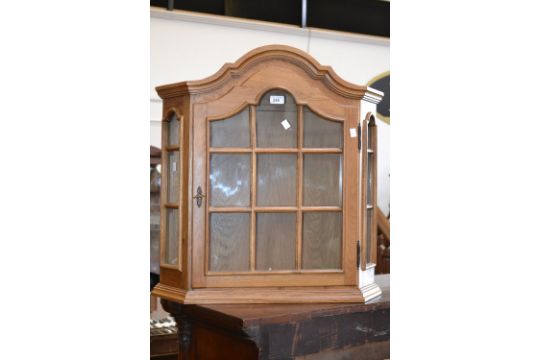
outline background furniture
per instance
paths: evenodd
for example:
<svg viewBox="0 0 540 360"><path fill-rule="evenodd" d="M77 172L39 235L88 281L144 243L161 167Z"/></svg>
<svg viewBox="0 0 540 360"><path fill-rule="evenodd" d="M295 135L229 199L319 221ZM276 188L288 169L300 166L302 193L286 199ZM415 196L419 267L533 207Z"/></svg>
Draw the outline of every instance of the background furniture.
<svg viewBox="0 0 540 360"><path fill-rule="evenodd" d="M377 261L376 274L390 274L390 222L389 217L387 218L381 210L377 206Z"/></svg>
<svg viewBox="0 0 540 360"><path fill-rule="evenodd" d="M284 360L331 360L344 359L367 360L381 360L389 358L390 321L390 300L389 275L376 275L376 281L380 284L383 291L383 296L366 304L292 304L210 305L181 305L175 302L162 300L164 308L174 316L179 330L179 359L218 360L249 360L253 359Z"/></svg>

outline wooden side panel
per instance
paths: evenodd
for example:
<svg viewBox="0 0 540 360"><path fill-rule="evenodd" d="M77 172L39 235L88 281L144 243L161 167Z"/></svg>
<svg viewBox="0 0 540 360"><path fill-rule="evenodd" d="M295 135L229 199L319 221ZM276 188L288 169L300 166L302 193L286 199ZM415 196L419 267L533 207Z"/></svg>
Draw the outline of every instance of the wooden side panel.
<svg viewBox="0 0 540 360"><path fill-rule="evenodd" d="M359 121L359 109L357 105L347 109L346 120L344 126L344 147L343 206L344 222L343 267L345 271L345 283L348 285L358 285L357 256L357 243L360 238L359 229L359 222L360 218L359 209L360 206L359 201L360 194L359 189L359 162L358 137L352 137L350 130L357 129Z"/></svg>
<svg viewBox="0 0 540 360"><path fill-rule="evenodd" d="M191 288L191 271L192 253L191 255L192 239L191 234L192 224L191 220L192 216L192 192L191 181L193 173L192 171L193 141L193 117L191 103L191 98L184 95L182 105L184 117L183 142L183 148L181 154L185 172L182 177L182 224L182 264L183 264L181 276L181 288L187 290Z"/></svg>
<svg viewBox="0 0 540 360"><path fill-rule="evenodd" d="M150 359L155 360L178 360L178 337L176 333L172 334L166 335L154 335L150 337Z"/></svg>
<svg viewBox="0 0 540 360"><path fill-rule="evenodd" d="M295 357L294 360L372 360L383 360L390 359L390 341L380 341L382 342L366 343L366 344L345 349L335 350L331 350L319 353Z"/></svg>
<svg viewBox="0 0 540 360"><path fill-rule="evenodd" d="M206 211L208 204L208 197L203 197L201 206L196 205L195 199L191 198L191 203L192 227L191 231L192 241L192 264L191 268L193 273L192 280L192 287L202 287L206 286L205 268L206 269L208 249L206 239L209 239L209 231L206 221ZM205 196L208 192L209 187L207 181L209 171L207 161L207 105L194 103L193 106L193 140L192 185L192 198L195 193L197 188L201 188Z"/></svg>
<svg viewBox="0 0 540 360"><path fill-rule="evenodd" d="M187 154L187 147L189 143L188 131L189 127L189 115L186 110L186 104L190 101L184 97L168 98L163 103L163 120L174 114L178 120L178 127L170 127L168 122L163 121L162 132L162 181L160 221L160 248L161 258L160 283L169 286L179 288L187 288L187 282L188 278L185 272L185 265L188 260L185 248L187 229L187 220L188 216L185 204L187 189L186 179L189 175L189 168ZM176 216L177 230L174 234L178 242L178 247L170 248L177 252L177 259L173 264L169 265L162 263L166 255L173 259L172 254L166 254L165 248L167 234L167 216L172 210ZM169 161L173 153L176 157L177 164L175 169L178 173L172 184L169 172L173 170ZM177 191L173 196L169 190L170 185L174 186ZM170 141L180 145L168 146ZM169 133L172 128L174 134Z"/></svg>
<svg viewBox="0 0 540 360"><path fill-rule="evenodd" d="M208 326L199 322L194 322L192 326L192 340L190 346L189 355L188 359L221 360L250 360L259 359L258 350L255 344L246 339L221 331L217 328Z"/></svg>

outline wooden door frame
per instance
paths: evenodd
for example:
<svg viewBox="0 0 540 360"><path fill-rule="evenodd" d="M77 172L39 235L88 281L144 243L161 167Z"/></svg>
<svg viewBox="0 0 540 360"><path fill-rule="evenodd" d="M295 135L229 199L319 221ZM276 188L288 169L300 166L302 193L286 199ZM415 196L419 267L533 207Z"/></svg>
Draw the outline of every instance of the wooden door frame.
<svg viewBox="0 0 540 360"><path fill-rule="evenodd" d="M356 245L358 238L358 211L359 203L357 175L359 158L358 139L350 137L349 128L357 129L359 110L356 106L347 106L344 117L328 116L315 106L297 100L298 108L308 106L311 111L324 118L342 123L343 139L342 205L341 209L342 219L342 239L341 258L342 268L338 270L313 270L275 271L271 272L257 271L227 273L227 272L212 273L208 268L209 244L209 163L209 121L228 117L250 107L250 126L253 126L253 107L257 105L264 94L273 89L285 90L295 97L294 91L281 87L270 87L261 90L254 102L243 102L240 106L233 104L221 114L208 116L210 103L197 103L193 105L194 131L194 168L192 189L196 189L200 186L206 194L201 207L193 206L193 260L192 265L193 277L192 288L232 287L311 286L344 286L357 284L356 253ZM303 111L299 111L298 137L302 136L301 129ZM250 244L250 251L254 251L251 247L255 244ZM302 253L296 253L298 258ZM298 212L302 213L299 205Z"/></svg>

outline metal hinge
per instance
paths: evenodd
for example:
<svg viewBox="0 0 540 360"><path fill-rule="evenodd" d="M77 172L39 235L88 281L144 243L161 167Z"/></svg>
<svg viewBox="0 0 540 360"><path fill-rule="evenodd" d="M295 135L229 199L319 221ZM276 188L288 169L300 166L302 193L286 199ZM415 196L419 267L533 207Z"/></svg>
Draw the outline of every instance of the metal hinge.
<svg viewBox="0 0 540 360"><path fill-rule="evenodd" d="M361 124L358 124L358 148L360 151L361 147Z"/></svg>
<svg viewBox="0 0 540 360"><path fill-rule="evenodd" d="M360 268L360 258L361 254L360 250L361 246L360 243L361 243L359 239L357 242L357 268Z"/></svg>

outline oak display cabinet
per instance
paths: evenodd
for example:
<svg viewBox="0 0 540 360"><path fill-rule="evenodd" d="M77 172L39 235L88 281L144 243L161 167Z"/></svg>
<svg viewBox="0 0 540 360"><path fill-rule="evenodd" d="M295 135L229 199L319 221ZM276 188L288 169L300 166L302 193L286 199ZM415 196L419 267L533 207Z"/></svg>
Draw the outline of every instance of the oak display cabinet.
<svg viewBox="0 0 540 360"><path fill-rule="evenodd" d="M214 76L198 81L189 81L157 87L157 92L163 100L161 218L161 281L152 291L156 296L187 304L250 303L365 302L381 294L380 289L374 281L376 254L376 166L377 146L374 114L383 94L377 90L352 84L340 78L330 67L321 65L307 53L289 46L271 45L252 50L234 63L224 65Z"/></svg>

